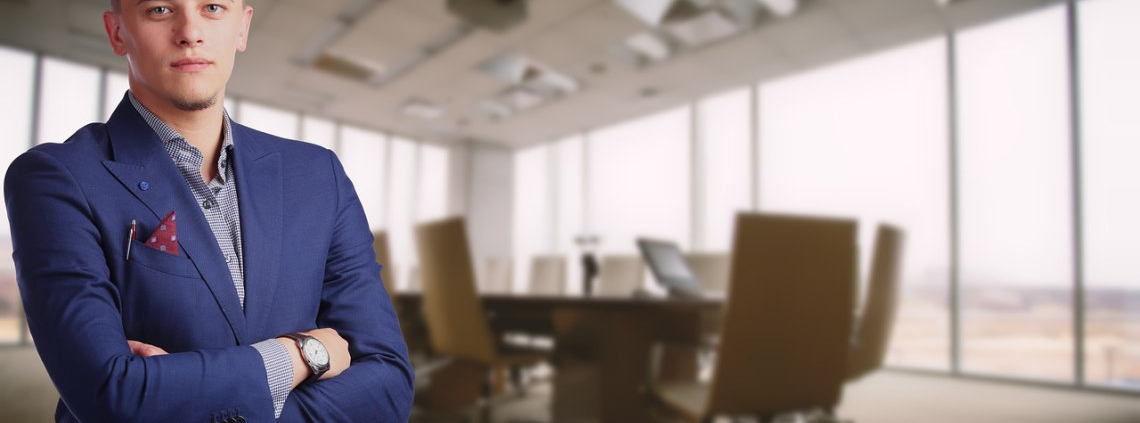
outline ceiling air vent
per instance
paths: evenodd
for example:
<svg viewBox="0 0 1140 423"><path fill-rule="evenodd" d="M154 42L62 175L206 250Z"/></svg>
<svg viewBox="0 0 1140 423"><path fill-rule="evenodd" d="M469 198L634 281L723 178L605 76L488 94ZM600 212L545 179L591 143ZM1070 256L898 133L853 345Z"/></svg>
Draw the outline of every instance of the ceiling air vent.
<svg viewBox="0 0 1140 423"><path fill-rule="evenodd" d="M361 82L369 82L374 76L383 72L385 68L381 65L353 59L347 57L325 53L322 53L313 63L313 68L339 76Z"/></svg>
<svg viewBox="0 0 1140 423"><path fill-rule="evenodd" d="M447 7L450 13L474 26L498 32L507 30L517 25L525 20L527 15L527 6L525 0L447 0Z"/></svg>

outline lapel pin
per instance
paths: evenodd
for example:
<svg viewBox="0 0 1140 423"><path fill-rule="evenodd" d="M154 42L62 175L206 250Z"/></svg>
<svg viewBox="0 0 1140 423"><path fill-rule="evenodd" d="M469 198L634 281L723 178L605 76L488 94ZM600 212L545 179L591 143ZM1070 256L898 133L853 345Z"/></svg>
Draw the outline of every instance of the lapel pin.
<svg viewBox="0 0 1140 423"><path fill-rule="evenodd" d="M145 181L141 181L138 186L142 191L146 191L149 190L149 183Z"/></svg>

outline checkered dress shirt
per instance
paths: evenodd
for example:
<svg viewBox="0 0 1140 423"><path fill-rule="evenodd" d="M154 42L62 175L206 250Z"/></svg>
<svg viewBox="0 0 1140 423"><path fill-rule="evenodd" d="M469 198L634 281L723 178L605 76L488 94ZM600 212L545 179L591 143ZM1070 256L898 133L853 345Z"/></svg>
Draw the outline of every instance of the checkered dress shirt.
<svg viewBox="0 0 1140 423"><path fill-rule="evenodd" d="M185 138L141 104L133 94L128 93L131 103L157 135L187 183L208 223L226 260L239 300L243 307L245 296L240 216L234 167L231 155L234 142L228 114L223 110L223 141L218 160L218 174L207 184L203 179L201 168L204 159L200 150L189 144ZM293 380L293 366L286 347L275 339L269 339L252 345L261 355L266 367L269 388L273 401L275 416L279 417Z"/></svg>

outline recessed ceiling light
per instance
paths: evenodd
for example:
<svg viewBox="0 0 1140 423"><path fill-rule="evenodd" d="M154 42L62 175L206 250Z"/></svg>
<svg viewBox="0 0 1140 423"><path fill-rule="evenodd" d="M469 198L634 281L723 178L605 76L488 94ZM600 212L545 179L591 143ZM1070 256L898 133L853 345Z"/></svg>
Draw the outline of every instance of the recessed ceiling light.
<svg viewBox="0 0 1140 423"><path fill-rule="evenodd" d="M765 6L775 15L779 17L787 17L795 13L798 7L798 0L756 0Z"/></svg>
<svg viewBox="0 0 1140 423"><path fill-rule="evenodd" d="M626 39L622 45L633 52L642 60L652 62L658 62L667 59L671 54L671 47L668 41L656 33L648 32L644 32Z"/></svg>
<svg viewBox="0 0 1140 423"><path fill-rule="evenodd" d="M414 98L405 102L400 108L401 112L405 115L427 120L432 120L437 119L443 115L444 111L439 107L425 100Z"/></svg>
<svg viewBox="0 0 1140 423"><path fill-rule="evenodd" d="M668 24L665 28L672 35L683 42L688 47L698 47L734 34L740 30L734 22L716 10L711 10L686 20Z"/></svg>

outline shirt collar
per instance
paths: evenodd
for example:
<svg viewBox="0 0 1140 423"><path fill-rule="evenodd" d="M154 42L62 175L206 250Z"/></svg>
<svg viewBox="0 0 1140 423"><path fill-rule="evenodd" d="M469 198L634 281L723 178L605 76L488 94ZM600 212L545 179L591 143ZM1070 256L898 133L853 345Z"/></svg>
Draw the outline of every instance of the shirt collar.
<svg viewBox="0 0 1140 423"><path fill-rule="evenodd" d="M132 92L128 90L128 97L136 110L144 119L164 144L180 141L186 142L184 137L159 118L137 99ZM227 111L223 108L223 141L222 148L219 155L219 164L224 163L227 159L228 153L232 148L234 143L229 115ZM194 146L189 147L196 149Z"/></svg>

